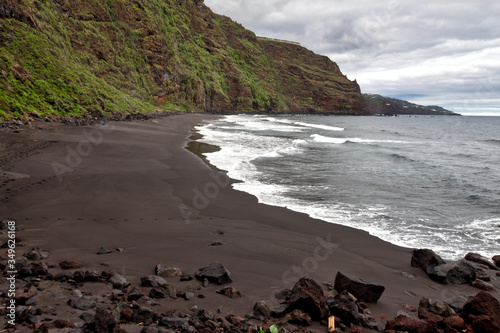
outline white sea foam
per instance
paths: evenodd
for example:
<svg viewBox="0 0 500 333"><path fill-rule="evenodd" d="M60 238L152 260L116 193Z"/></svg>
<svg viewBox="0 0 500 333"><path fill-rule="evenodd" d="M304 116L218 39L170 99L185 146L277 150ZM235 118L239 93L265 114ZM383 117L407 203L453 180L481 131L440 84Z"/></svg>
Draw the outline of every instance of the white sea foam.
<svg viewBox="0 0 500 333"><path fill-rule="evenodd" d="M221 169L228 171L228 176L243 181L233 185L235 189L247 192L254 195L263 203L284 207L307 214L315 218L364 230L373 235L395 244L412 248L429 247L433 249L443 257L457 259L462 257L466 252L473 251L487 256L492 254L492 248L500 248L499 217L469 220L457 225L455 221L445 224L455 216L446 210L437 210L427 216L420 211L414 215L406 209L400 209L393 203L377 204L364 203L355 197L350 200L342 200L353 193L349 190L338 199L337 192L343 188L333 188L338 181L313 182L300 186L289 181L285 182L274 179L256 166L266 165L266 161L261 159L270 159L274 168L279 165L279 161L292 161L296 155L298 165L312 154L325 151L332 147L350 142L360 144L356 151L382 151L387 154L375 154L381 158L386 155L396 154L407 147L409 135L395 137L390 130L378 136L375 132L350 130L351 138L340 138L330 137L318 129L341 132L343 128L299 121L277 117L241 115L243 116L228 116L209 124L197 127L205 142L219 146L222 150L206 155L209 161ZM420 189L433 190L442 186L441 176L434 173L427 176L433 182L419 185ZM408 150L417 147L426 147L425 152L429 151L427 145L414 142L419 141L424 137L416 136ZM307 193L326 193L320 200L309 200ZM311 163L323 163L323 158L316 158ZM393 196L402 189L395 187ZM320 170L329 171L331 164ZM382 172L387 169L379 167L377 172ZM323 171L318 176L321 181L323 175ZM328 161L333 164L335 158ZM365 168L374 166L368 164ZM317 121L317 117L310 120Z"/></svg>
<svg viewBox="0 0 500 333"><path fill-rule="evenodd" d="M346 129L339 127L332 126L317 124L313 124L302 122L292 122L296 125L298 125L311 128L315 128L332 131L343 131Z"/></svg>

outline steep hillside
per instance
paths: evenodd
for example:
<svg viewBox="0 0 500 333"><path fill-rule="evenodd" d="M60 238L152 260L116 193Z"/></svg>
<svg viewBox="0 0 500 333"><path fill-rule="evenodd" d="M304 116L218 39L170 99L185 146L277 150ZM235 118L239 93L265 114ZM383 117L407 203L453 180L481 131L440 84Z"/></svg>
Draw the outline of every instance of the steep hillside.
<svg viewBox="0 0 500 333"><path fill-rule="evenodd" d="M367 110L372 114L409 114L432 115L458 115L458 114L438 106L424 106L415 104L407 101L375 94L362 94L365 101Z"/></svg>
<svg viewBox="0 0 500 333"><path fill-rule="evenodd" d="M215 14L200 0L175 1L171 0L0 0L0 118L54 117L65 116L103 116L173 110L220 112L246 111L340 113L363 114L363 102L358 84L344 77L335 63L298 45L257 38L254 33L226 17Z"/></svg>

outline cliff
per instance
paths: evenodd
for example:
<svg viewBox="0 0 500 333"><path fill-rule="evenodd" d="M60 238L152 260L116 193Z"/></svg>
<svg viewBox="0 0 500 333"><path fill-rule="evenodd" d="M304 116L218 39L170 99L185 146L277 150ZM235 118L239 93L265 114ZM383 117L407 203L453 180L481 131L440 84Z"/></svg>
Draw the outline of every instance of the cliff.
<svg viewBox="0 0 500 333"><path fill-rule="evenodd" d="M67 116L112 116L130 113L146 113L169 110L220 112L248 111L271 112L307 112L337 114L364 114L362 98L358 84L349 80L343 75L336 64L326 57L318 55L296 44L260 38L229 18L215 14L200 0L87 0L81 1L59 0L0 0L0 118L54 117Z"/></svg>
<svg viewBox="0 0 500 333"><path fill-rule="evenodd" d="M421 115L460 115L445 109L439 106L428 106L418 105L407 101L375 94L362 94L365 101L366 109L372 114L389 114L394 115L398 114Z"/></svg>

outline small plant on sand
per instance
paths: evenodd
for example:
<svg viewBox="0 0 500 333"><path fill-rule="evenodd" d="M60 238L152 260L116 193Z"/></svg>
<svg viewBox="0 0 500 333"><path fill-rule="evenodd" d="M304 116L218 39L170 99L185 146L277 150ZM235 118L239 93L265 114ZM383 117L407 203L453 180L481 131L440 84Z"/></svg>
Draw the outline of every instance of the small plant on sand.
<svg viewBox="0 0 500 333"><path fill-rule="evenodd" d="M271 333L278 333L278 329L276 325L271 325L269 329ZM262 328L261 326L260 331L260 333L266 333Z"/></svg>

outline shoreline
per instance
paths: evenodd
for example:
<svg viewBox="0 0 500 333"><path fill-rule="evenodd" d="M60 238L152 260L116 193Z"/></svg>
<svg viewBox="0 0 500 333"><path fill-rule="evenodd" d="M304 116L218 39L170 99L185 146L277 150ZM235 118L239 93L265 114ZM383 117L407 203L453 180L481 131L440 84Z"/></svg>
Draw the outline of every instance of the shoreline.
<svg viewBox="0 0 500 333"><path fill-rule="evenodd" d="M474 295L480 290L467 285L444 286L429 279L421 269L410 265L412 251L381 240L363 231L319 220L284 208L260 204L254 196L231 188L232 181L221 171L211 169L198 157L185 148L195 125L202 121L216 116L203 114L173 116L140 122L113 122L108 126L66 127L33 134L38 143L51 143L42 149L35 149L34 154L13 162L8 171L30 176L5 183L0 189L0 199L8 193L9 199L0 208L0 219L13 218L22 229L18 234L29 247L20 249L21 254L36 246L50 252L47 262L55 266L62 260L79 260L90 270L113 269L137 285L141 276L153 274L155 265L162 263L192 274L198 269L213 262L220 262L230 271L234 281L231 285L243 292L244 298L231 299L215 294L216 285L202 289L207 298L161 304L164 309L171 307L188 312L193 305L214 310L222 307L225 314L232 313L240 315L250 312L255 301L278 302L272 295L283 288L289 288L305 274L321 284L332 282L338 271L387 287L378 303L369 306L374 316L382 322L393 318L408 305L417 306L421 297L443 300L459 294ZM95 253L103 247L124 249L104 256ZM199 285L193 283L185 288L197 293ZM50 269L54 274L61 270L55 267ZM59 174L55 173L54 165L58 166ZM500 299L497 291L491 294Z"/></svg>

